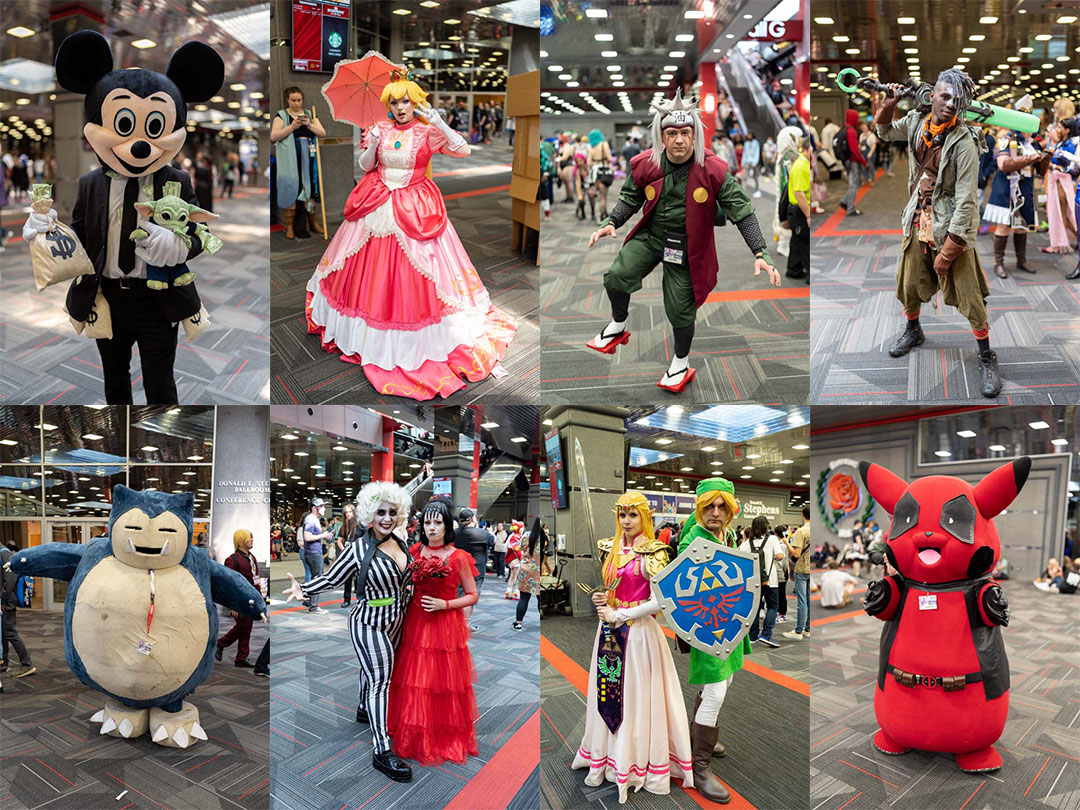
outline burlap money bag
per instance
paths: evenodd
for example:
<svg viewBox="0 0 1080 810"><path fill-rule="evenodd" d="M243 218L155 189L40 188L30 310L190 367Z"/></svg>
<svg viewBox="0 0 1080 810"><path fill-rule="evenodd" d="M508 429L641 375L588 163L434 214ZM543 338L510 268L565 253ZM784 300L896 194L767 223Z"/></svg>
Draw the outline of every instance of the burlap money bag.
<svg viewBox="0 0 1080 810"><path fill-rule="evenodd" d="M94 273L95 269L74 231L67 225L55 221L50 229L33 237L30 242L31 257L36 287L39 292L51 285L70 280L81 275ZM51 186L47 184L34 184L31 209L46 216L53 201L51 197Z"/></svg>
<svg viewBox="0 0 1080 810"><path fill-rule="evenodd" d="M192 341L207 328L210 326L211 322L209 315L205 307L201 305L199 312L194 315L183 320L183 324L187 340Z"/></svg>
<svg viewBox="0 0 1080 810"><path fill-rule="evenodd" d="M64 310L77 334L81 334L90 339L112 339L113 335L111 320L111 311L107 301L99 289L96 294L94 304L86 321L78 321L72 317Z"/></svg>

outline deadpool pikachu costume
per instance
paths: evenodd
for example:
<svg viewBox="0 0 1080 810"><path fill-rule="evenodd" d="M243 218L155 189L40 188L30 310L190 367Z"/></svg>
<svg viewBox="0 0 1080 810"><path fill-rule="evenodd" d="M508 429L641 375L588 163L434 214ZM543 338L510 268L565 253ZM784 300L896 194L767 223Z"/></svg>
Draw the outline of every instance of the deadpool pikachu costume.
<svg viewBox="0 0 1080 810"><path fill-rule="evenodd" d="M1030 471L1030 458L1022 457L993 471L975 485L951 476L927 476L909 484L879 465L862 462L859 470L870 494L893 516L885 553L897 574L871 583L862 602L866 612L884 622L874 705L879 728L872 741L885 754L902 754L912 749L955 754L958 768L968 772L995 771L1002 766L1001 756L992 746L1004 730L1009 702L1009 667L1000 627L1009 624L1009 608L1003 591L990 575L1000 555L1000 542L993 521L1018 495Z"/></svg>

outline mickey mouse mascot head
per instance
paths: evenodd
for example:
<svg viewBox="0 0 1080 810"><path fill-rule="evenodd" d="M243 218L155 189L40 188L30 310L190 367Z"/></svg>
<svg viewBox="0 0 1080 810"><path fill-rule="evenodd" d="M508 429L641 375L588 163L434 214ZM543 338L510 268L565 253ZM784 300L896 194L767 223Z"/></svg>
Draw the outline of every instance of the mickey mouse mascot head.
<svg viewBox="0 0 1080 810"><path fill-rule="evenodd" d="M66 309L76 322L88 319L99 289L110 307L114 337L97 341L104 371L106 400L110 404L132 404L130 365L133 344L138 344L148 404L176 404L177 394L173 372L179 322L200 313L200 300L194 284L149 291L146 284L146 265L167 269L186 263L203 251L203 239L187 238L152 222L139 223L135 202L159 200L166 182L179 182L184 201L197 203L188 174L169 165L185 143L186 103L208 101L224 83L224 65L218 53L201 42L187 42L172 54L165 75L143 69L113 70L112 52L105 38L95 31L80 31L63 40L55 61L57 83L68 91L84 95L84 134L101 162L101 167L81 176L71 224L93 264L95 273L76 277L68 291ZM55 209L46 214L31 213L22 233L27 243L56 219ZM147 235L132 240L131 234L140 226ZM195 224L190 222L188 237L194 234Z"/></svg>

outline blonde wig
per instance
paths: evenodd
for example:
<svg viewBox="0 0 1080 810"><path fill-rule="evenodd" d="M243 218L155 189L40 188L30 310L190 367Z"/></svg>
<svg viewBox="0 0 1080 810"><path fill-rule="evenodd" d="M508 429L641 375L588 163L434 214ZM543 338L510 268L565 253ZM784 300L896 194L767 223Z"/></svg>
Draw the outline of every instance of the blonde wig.
<svg viewBox="0 0 1080 810"><path fill-rule="evenodd" d="M616 531L613 543L612 549L604 563L602 569L605 586L610 588L612 583L617 575L618 568L617 561L620 551L623 534L621 523L618 518L618 512L621 507L635 510L641 518L643 532L642 537L649 541L655 540L652 516L652 511L645 496L641 492L633 491L622 494L616 503L615 517Z"/></svg>
<svg viewBox="0 0 1080 810"><path fill-rule="evenodd" d="M253 535L248 529L239 529L234 532L233 540L234 546L234 550L242 550L243 544L252 539Z"/></svg>

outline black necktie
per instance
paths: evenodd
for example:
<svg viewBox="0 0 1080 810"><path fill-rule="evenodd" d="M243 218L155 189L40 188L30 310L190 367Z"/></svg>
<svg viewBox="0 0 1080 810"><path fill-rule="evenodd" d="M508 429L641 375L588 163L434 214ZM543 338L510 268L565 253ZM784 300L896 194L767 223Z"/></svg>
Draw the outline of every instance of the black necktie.
<svg viewBox="0 0 1080 810"><path fill-rule="evenodd" d="M122 212L118 266L125 275L131 273L135 268L135 242L129 238L136 226L137 212L134 206L137 200L139 192L138 180L134 178L129 178L125 188Z"/></svg>

